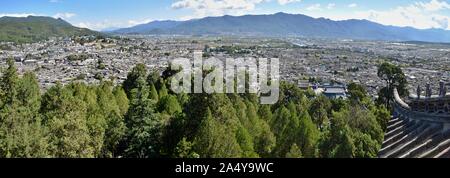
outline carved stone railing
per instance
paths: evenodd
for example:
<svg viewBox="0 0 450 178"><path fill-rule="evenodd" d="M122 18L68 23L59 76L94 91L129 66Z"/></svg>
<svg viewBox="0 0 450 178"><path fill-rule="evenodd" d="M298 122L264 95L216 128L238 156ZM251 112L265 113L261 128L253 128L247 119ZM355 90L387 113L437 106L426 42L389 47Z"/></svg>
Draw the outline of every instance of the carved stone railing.
<svg viewBox="0 0 450 178"><path fill-rule="evenodd" d="M394 89L394 94L393 92L394 98L393 108L394 110L394 116L400 117L401 116L409 119L420 120L424 120L429 122L450 123L450 115L445 113L444 114L440 114L423 112L413 111L409 105L401 99L401 98L398 93L397 89Z"/></svg>
<svg viewBox="0 0 450 178"><path fill-rule="evenodd" d="M447 93L447 89L449 85L450 87L450 83L445 83L444 81L440 81L439 84L439 91L438 95L433 95L432 92L431 86L428 82L426 85L425 92L425 96L421 96L422 90L420 86L421 85L417 86L416 96L410 96L410 99L418 100L429 99L438 99L443 98L450 97L450 93Z"/></svg>
<svg viewBox="0 0 450 178"><path fill-rule="evenodd" d="M399 105L401 107L408 110L411 110L410 106L408 104L403 101L399 95L398 91L395 87L393 92L394 98L395 103Z"/></svg>

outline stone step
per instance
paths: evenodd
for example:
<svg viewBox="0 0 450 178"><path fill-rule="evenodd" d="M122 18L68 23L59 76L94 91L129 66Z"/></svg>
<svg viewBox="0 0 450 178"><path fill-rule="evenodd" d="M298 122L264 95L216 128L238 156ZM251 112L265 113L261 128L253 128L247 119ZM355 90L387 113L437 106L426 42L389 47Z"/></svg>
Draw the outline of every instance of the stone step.
<svg viewBox="0 0 450 178"><path fill-rule="evenodd" d="M399 136L399 134L404 133L407 129L415 124L415 122L413 121L408 121L406 124L396 128L396 129L389 131L391 132L386 133L384 138L385 142L384 140L383 145L384 143L388 143L392 140Z"/></svg>
<svg viewBox="0 0 450 178"><path fill-rule="evenodd" d="M384 140L382 144L382 148L388 147L388 145L390 145L399 139L403 137L407 134L406 129L401 129L397 134L390 137Z"/></svg>
<svg viewBox="0 0 450 178"><path fill-rule="evenodd" d="M442 128L442 126L440 125L431 125L426 128L426 129L419 133L415 136L413 136L411 140L403 144L397 148L395 152L394 150L390 156L391 157L399 157L403 154L407 153L408 152L416 146L422 143L430 138L432 138L436 133L440 133L440 131Z"/></svg>
<svg viewBox="0 0 450 178"><path fill-rule="evenodd" d="M429 150L428 150L419 156L419 158L433 158L437 156L447 149L449 148L450 144L450 139L446 139L433 148Z"/></svg>
<svg viewBox="0 0 450 178"><path fill-rule="evenodd" d="M382 145L382 148L387 148L394 143L398 141L404 137L405 137L405 135L411 132L421 126L423 123L419 123L415 121L412 121L410 122L397 134L387 138L385 138L385 140Z"/></svg>
<svg viewBox="0 0 450 178"><path fill-rule="evenodd" d="M443 146L443 148L448 147L442 151L433 158L449 158L450 154L450 143L445 146Z"/></svg>
<svg viewBox="0 0 450 178"><path fill-rule="evenodd" d="M385 157L395 157L394 153L395 154L400 151L407 145L413 142L418 136L422 131L428 128L428 125L425 124L413 131L404 136L402 139L395 143L391 146L391 150L385 153Z"/></svg>
<svg viewBox="0 0 450 178"><path fill-rule="evenodd" d="M395 122L390 125L389 124L386 131L389 132L400 126L405 123L405 120L401 119L402 120L399 120Z"/></svg>
<svg viewBox="0 0 450 178"><path fill-rule="evenodd" d="M450 147L450 131L443 132L435 142L435 145L434 145L417 156L417 157L422 158L432 158L438 156L439 154L443 154L444 151L449 147Z"/></svg>
<svg viewBox="0 0 450 178"><path fill-rule="evenodd" d="M394 117L396 118L392 118L387 124L387 125L391 125L396 122L402 119L399 117Z"/></svg>
<svg viewBox="0 0 450 178"><path fill-rule="evenodd" d="M388 157L395 152L398 151L399 147L404 144L407 143L413 139L420 133L428 127L428 125L423 123L424 122L418 122L412 129L406 132L405 133L401 138L397 139L392 143L383 148L380 152L381 157Z"/></svg>
<svg viewBox="0 0 450 178"><path fill-rule="evenodd" d="M418 157L418 155L422 154L422 153L431 148L433 148L438 144L439 144L442 139L443 139L442 134L442 132L438 131L435 134L425 141L417 146L406 153L400 156L399 158L414 158Z"/></svg>
<svg viewBox="0 0 450 178"><path fill-rule="evenodd" d="M449 159L450 157L450 151L441 156L438 158L444 158Z"/></svg>
<svg viewBox="0 0 450 178"><path fill-rule="evenodd" d="M420 152L420 150L425 149L427 146L428 145L432 143L432 139L430 139L421 144L416 146L416 147L403 154L398 158L414 158L414 154L417 152Z"/></svg>

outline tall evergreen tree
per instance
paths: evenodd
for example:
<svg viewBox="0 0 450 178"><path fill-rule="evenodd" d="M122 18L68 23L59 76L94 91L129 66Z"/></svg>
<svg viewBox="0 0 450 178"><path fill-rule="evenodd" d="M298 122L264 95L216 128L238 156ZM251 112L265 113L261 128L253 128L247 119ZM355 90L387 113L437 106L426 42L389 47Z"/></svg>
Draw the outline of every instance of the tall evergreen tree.
<svg viewBox="0 0 450 178"><path fill-rule="evenodd" d="M91 137L87 123L87 110L85 102L82 99L73 97L72 91L68 88L64 89L58 86L49 90L56 91L48 94L44 97L43 102L46 103L44 115L47 126L48 124L49 132L50 154L55 157L68 158L79 157L84 158L95 157L95 149L91 143ZM53 94L60 94L57 96L50 96Z"/></svg>
<svg viewBox="0 0 450 178"><path fill-rule="evenodd" d="M128 111L129 107L129 100L125 92L122 87L115 87L113 93L115 97L117 104L120 110L120 114L121 116L125 116Z"/></svg>
<svg viewBox="0 0 450 178"><path fill-rule="evenodd" d="M0 81L0 87L3 95L2 98L3 104L13 104L16 98L17 92L17 86L16 86L19 80L18 79L17 69L14 64L14 60L10 57L7 61L8 66L2 77Z"/></svg>
<svg viewBox="0 0 450 178"><path fill-rule="evenodd" d="M195 152L199 154L201 158L236 158L241 157L242 151L232 131L227 127L223 127L212 115L211 111L208 109L206 113L206 117L203 119L196 137L194 141L194 148Z"/></svg>
<svg viewBox="0 0 450 178"><path fill-rule="evenodd" d="M45 136L46 128L41 124L41 120L38 112L40 103L40 92L34 74L30 73L26 73L22 79L18 77L14 63L11 58L8 61L8 67L2 77L0 85L2 93L1 100L4 101L0 109L0 157L21 157L25 158L30 157L47 157L47 139Z"/></svg>
<svg viewBox="0 0 450 178"><path fill-rule="evenodd" d="M147 76L147 69L145 65L143 64L137 64L128 75L126 80L123 83L123 88L130 99L131 95L131 91L136 88L141 87L143 87L140 85L146 85L146 83L145 81ZM143 80L144 82L138 82L139 80Z"/></svg>
<svg viewBox="0 0 450 178"><path fill-rule="evenodd" d="M149 90L147 86L143 85L143 86L136 88L131 91L131 97L130 106L128 114L126 118L126 124L128 129L126 134L127 142L127 147L125 153L128 157L145 158L154 157L158 157L160 153L161 141L162 134L163 128L163 124L158 113L155 112L156 106L156 102L149 98ZM138 83L146 81L141 79Z"/></svg>
<svg viewBox="0 0 450 178"><path fill-rule="evenodd" d="M291 147L290 151L286 154L286 158L302 158L301 150L300 149L297 145L297 144L294 143Z"/></svg>
<svg viewBox="0 0 450 178"><path fill-rule="evenodd" d="M159 101L159 97L158 92L156 89L154 84L152 83L148 86L150 86L150 99L152 99L156 101Z"/></svg>

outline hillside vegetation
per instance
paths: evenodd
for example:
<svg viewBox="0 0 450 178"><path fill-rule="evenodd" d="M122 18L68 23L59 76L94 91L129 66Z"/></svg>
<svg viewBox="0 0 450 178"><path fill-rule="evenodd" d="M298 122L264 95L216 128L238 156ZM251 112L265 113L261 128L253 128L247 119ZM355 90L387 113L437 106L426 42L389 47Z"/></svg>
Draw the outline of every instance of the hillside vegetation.
<svg viewBox="0 0 450 178"><path fill-rule="evenodd" d="M159 157L186 158L251 158L255 157L272 158L299 158L360 157L367 158L376 157L383 140L383 132L391 114L381 105L377 106L373 103L363 87L356 84L349 85L350 100L331 100L323 96L316 96L313 91L302 90L288 83L281 83L280 100L274 105L261 105L257 96L253 94L176 94L168 90L173 71L166 70L161 76L158 72L148 74L144 64L139 64L131 71L123 85L115 86L109 81L103 81L98 85L87 85L83 83L74 83L64 86L58 84L41 95L35 75L29 72L19 78L13 60L8 60L9 67L5 69L0 80L0 158L7 157L73 157L77 158L106 157L152 158Z"/></svg>
<svg viewBox="0 0 450 178"><path fill-rule="evenodd" d="M51 37L66 37L75 36L94 35L98 35L99 33L87 29L75 27L69 23L61 19L56 19L49 17L44 17L31 16L22 18L18 17L0 17L0 41L9 42L24 43L41 41L42 40L46 40Z"/></svg>

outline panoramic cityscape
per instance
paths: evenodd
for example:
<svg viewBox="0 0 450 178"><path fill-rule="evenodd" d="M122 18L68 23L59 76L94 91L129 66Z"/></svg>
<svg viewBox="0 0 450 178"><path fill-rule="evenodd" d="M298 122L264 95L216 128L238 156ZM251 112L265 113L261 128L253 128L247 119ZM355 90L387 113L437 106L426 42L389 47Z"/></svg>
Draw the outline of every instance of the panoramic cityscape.
<svg viewBox="0 0 450 178"><path fill-rule="evenodd" d="M87 7L87 0L76 1L60 0L18 1L6 0L1 2L0 15L0 158L450 158L450 2L446 0L386 1L358 1L344 0L340 2L299 0L140 0L129 4L119 0L95 0ZM210 92L192 87L192 92L173 92L174 80L180 74L187 76L186 81L198 82L194 76L227 76L237 70L237 75L226 79L229 88L247 87L244 92ZM193 59L199 54L206 61L216 59L225 63L235 59L243 59L229 70L218 73L223 66L205 67L187 74L172 68L176 59ZM251 83L252 75L262 70L252 71L251 59L260 65L264 62L260 59L279 59L279 66L271 66L270 70L279 69L279 73L272 72L267 82L258 75L256 84ZM259 101L270 93L279 99L268 105ZM267 93L258 85L279 84L277 89ZM211 78L198 81L204 85L216 85L220 80ZM255 84L258 92L249 91ZM189 68L198 66L194 61Z"/></svg>

